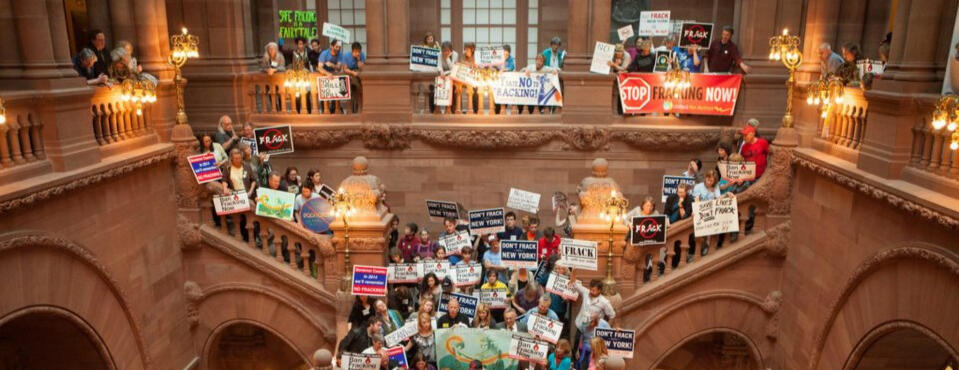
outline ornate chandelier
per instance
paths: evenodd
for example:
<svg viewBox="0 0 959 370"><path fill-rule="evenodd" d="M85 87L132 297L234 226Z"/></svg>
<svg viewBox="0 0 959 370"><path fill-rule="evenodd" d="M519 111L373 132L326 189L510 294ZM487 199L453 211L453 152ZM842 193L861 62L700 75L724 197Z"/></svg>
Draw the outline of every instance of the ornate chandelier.
<svg viewBox="0 0 959 370"><path fill-rule="evenodd" d="M142 115L142 110L143 104L150 104L156 102L155 85L149 81L134 79L127 79L122 81L121 86L121 99L125 102L133 103L136 108L136 115Z"/></svg>
<svg viewBox="0 0 959 370"><path fill-rule="evenodd" d="M809 86L807 93L806 103L809 105L821 105L822 118L825 118L830 107L834 104L838 105L842 103L844 99L844 95L845 91L842 82L836 78L820 78L816 83Z"/></svg>
<svg viewBox="0 0 959 370"><path fill-rule="evenodd" d="M932 127L937 131L944 128L950 132L952 131L950 149L955 150L959 149L959 131L956 130L959 123L959 105L957 101L957 96L952 94L948 94L939 98L932 119Z"/></svg>

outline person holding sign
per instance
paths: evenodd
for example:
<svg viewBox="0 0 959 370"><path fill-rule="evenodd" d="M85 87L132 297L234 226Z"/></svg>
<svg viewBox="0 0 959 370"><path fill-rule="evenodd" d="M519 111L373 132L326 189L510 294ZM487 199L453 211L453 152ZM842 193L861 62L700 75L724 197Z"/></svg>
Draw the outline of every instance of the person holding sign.
<svg viewBox="0 0 959 370"><path fill-rule="evenodd" d="M268 42L264 49L264 53L260 60L260 70L272 76L275 72L282 72L286 70L286 63L283 53L279 52L278 45L274 42Z"/></svg>
<svg viewBox="0 0 959 370"><path fill-rule="evenodd" d="M458 299L451 297L447 304L447 314L437 320L437 328L450 328L457 325L461 325L465 327L469 327L469 317L459 314L459 310L460 308Z"/></svg>
<svg viewBox="0 0 959 370"><path fill-rule="evenodd" d="M702 69L702 61L700 55L699 46L695 44L687 47L674 46L673 51L675 57L675 61L680 69L693 73L699 73Z"/></svg>
<svg viewBox="0 0 959 370"><path fill-rule="evenodd" d="M597 350L601 353L605 351L605 342L594 333L596 328L612 329L611 325L601 317L603 314L601 309L591 308L579 314L589 319L577 325L580 335L578 353L577 368L585 368L586 365L593 366L591 360L594 354ZM599 343L597 346L596 339Z"/></svg>
<svg viewBox="0 0 959 370"><path fill-rule="evenodd" d="M630 62L629 54L625 53L625 50L622 44L617 44L611 61L607 61L607 63L614 72L619 73L626 72Z"/></svg>
<svg viewBox="0 0 959 370"><path fill-rule="evenodd" d="M563 67L566 54L566 50L558 50L561 46L562 42L560 38L554 35L550 42L550 47L544 50L540 55L543 55L545 60L545 66L551 67L557 69L562 69Z"/></svg>
<svg viewBox="0 0 959 370"><path fill-rule="evenodd" d="M539 299L535 310L527 311L520 319L528 328L531 315L535 313L548 318L551 320L558 321L560 317L552 310L550 308L552 301L551 297L549 295L543 294Z"/></svg>
<svg viewBox="0 0 959 370"><path fill-rule="evenodd" d="M743 157L745 161L756 163L756 175L754 181L758 180L764 172L767 166L767 157L769 153L769 143L763 138L756 137L756 127L752 125L746 125L740 132L743 136L743 144L740 149L740 153Z"/></svg>
<svg viewBox="0 0 959 370"><path fill-rule="evenodd" d="M532 282L520 291L516 291L511 301L512 306L519 314L524 315L535 307L537 307L538 301L542 294L539 287L535 282Z"/></svg>
<svg viewBox="0 0 959 370"><path fill-rule="evenodd" d="M597 312L601 318L611 322L615 318L616 314L610 302L602 293L602 281L598 279L594 279L590 281L588 289L582 285L581 281L575 279L575 270L571 275L569 285L579 292L579 298L582 302L580 312L576 319L576 322L578 326L587 322L591 318L586 314L592 310Z"/></svg>
<svg viewBox="0 0 959 370"><path fill-rule="evenodd" d="M365 349L360 353L365 354L370 354L379 355L381 359L381 367L386 367L388 363L387 358L388 360L387 349L385 346L385 340L383 335L379 334L375 334L371 336L371 346Z"/></svg>
<svg viewBox="0 0 959 370"><path fill-rule="evenodd" d="M653 72L653 68L655 64L655 55L651 51L653 44L651 40L642 40L639 46L639 49L627 68L627 72Z"/></svg>
<svg viewBox="0 0 959 370"><path fill-rule="evenodd" d="M245 191L252 196L257 185L255 174L251 166L243 161L243 154L240 149L235 148L230 151L230 161L222 166L220 170L223 175L221 180L222 188L222 194L229 194L235 191ZM245 242L249 242L249 237L246 230L246 218L244 214L240 214L240 226L242 237Z"/></svg>
<svg viewBox="0 0 959 370"><path fill-rule="evenodd" d="M318 59L317 71L326 76L330 76L342 69L341 55L340 54L342 46L342 42L336 39L330 40L330 47L321 53Z"/></svg>
<svg viewBox="0 0 959 370"><path fill-rule="evenodd" d="M343 352L360 353L373 345L373 335L379 335L382 329L380 321L374 317L370 317L364 324L353 326L344 338L340 342L337 350L341 355Z"/></svg>
<svg viewBox="0 0 959 370"><path fill-rule="evenodd" d="M399 312L388 308L387 302L381 299L374 300L375 313L374 315L382 324L382 334L385 335L394 331L403 326L404 322L405 322Z"/></svg>
<svg viewBox="0 0 959 370"><path fill-rule="evenodd" d="M689 186L687 183L679 183L677 187L677 192L668 196L664 206L664 212L668 217L670 224L688 218L692 216L692 207L693 197L688 196Z"/></svg>
<svg viewBox="0 0 959 370"><path fill-rule="evenodd" d="M360 72L366 61L366 56L362 49L362 44L354 41L351 45L351 53L342 53L340 61L342 65L342 72L351 76L350 81L350 91L352 91L350 101L351 109L353 113L357 113L359 104L361 100L361 93Z"/></svg>
<svg viewBox="0 0 959 370"><path fill-rule="evenodd" d="M430 314L425 312L420 312L417 316L417 333L410 337L409 341L404 347L408 353L415 348L420 355L421 353L428 364L436 364L436 351L433 328Z"/></svg>
<svg viewBox="0 0 959 370"><path fill-rule="evenodd" d="M504 322L497 324L497 329L506 330L511 332L522 333L527 333L527 326L523 323L517 321L517 312L509 307L504 313Z"/></svg>

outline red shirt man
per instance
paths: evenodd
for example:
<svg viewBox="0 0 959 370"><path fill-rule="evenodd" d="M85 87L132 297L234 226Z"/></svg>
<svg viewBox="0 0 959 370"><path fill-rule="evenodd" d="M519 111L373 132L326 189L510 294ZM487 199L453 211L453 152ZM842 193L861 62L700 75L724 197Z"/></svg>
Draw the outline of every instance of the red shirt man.
<svg viewBox="0 0 959 370"><path fill-rule="evenodd" d="M767 164L767 156L769 152L769 144L765 139L756 137L756 127L747 124L740 132L743 136L744 143L740 149L740 153L746 162L754 162L756 165L756 179L759 179L765 171Z"/></svg>
<svg viewBox="0 0 959 370"><path fill-rule="evenodd" d="M562 239L555 235L554 229L550 227L544 231L544 236L538 240L538 255L540 260L548 259L550 256L558 252L558 248Z"/></svg>

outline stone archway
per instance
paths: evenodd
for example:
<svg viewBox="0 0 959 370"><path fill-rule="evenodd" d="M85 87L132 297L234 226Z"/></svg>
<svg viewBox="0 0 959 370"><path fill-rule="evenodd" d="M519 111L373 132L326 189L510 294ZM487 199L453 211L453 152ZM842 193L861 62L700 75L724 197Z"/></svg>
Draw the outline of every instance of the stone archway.
<svg viewBox="0 0 959 370"><path fill-rule="evenodd" d="M260 324L246 321L233 321L220 326L215 330L208 343L208 347L204 353L204 368L208 370L245 370L268 369L288 369L309 368L308 362L290 344L286 339L280 337Z"/></svg>
<svg viewBox="0 0 959 370"><path fill-rule="evenodd" d="M94 329L81 319L70 312L56 307L44 306L34 306L19 310L0 319L0 369L57 369L70 370L74 369L107 370L117 369L107 348Z"/></svg>
<svg viewBox="0 0 959 370"><path fill-rule="evenodd" d="M724 369L749 370L759 370L759 360L755 356L755 351L749 339L736 332L725 330L711 330L693 336L668 352L653 368L660 370L720 370Z"/></svg>
<svg viewBox="0 0 959 370"><path fill-rule="evenodd" d="M132 313L125 293L103 264L87 249L70 241L42 233L14 232L0 236L0 267L3 277L0 281L0 326L7 322L16 323L15 328L24 328L17 319L25 315L42 314L53 315L72 323L96 344L109 369L149 369L150 359L145 348L140 324ZM49 319L49 324L67 331L73 330L63 326L61 322ZM38 318L45 316L28 316Z"/></svg>
<svg viewBox="0 0 959 370"><path fill-rule="evenodd" d="M871 344L895 329L897 325L901 328L908 327L925 333L929 338L937 338L942 347L949 349L954 357L959 341L959 331L955 330L956 316L945 314L943 310L952 307L959 307L959 295L953 293L959 284L959 256L946 249L923 243L908 243L903 246L884 250L868 258L850 274L840 293L829 306L829 313L815 341L809 369L853 369Z"/></svg>
<svg viewBox="0 0 959 370"><path fill-rule="evenodd" d="M846 364L846 369L867 370L901 369L920 370L940 370L949 366L955 369L959 361L955 349L951 347L939 336L918 324L906 321L895 321L877 327L866 336L854 350Z"/></svg>

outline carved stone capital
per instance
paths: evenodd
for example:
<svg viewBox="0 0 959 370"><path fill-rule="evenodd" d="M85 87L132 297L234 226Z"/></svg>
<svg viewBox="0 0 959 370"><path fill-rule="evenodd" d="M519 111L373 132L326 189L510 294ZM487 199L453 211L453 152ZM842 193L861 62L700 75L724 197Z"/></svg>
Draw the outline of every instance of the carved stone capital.
<svg viewBox="0 0 959 370"><path fill-rule="evenodd" d="M767 233L767 237L765 241L765 246L767 253L777 258L785 258L788 252L788 245L791 228L791 219L766 231Z"/></svg>

